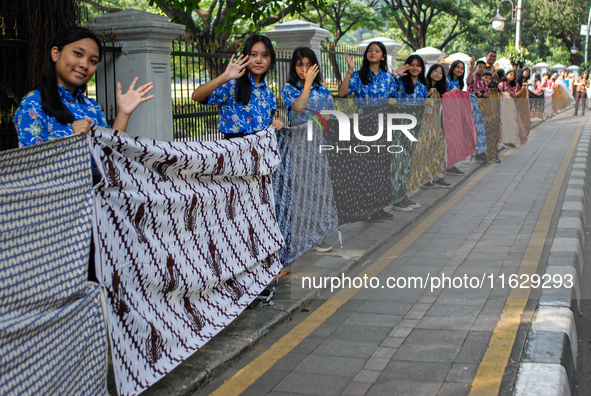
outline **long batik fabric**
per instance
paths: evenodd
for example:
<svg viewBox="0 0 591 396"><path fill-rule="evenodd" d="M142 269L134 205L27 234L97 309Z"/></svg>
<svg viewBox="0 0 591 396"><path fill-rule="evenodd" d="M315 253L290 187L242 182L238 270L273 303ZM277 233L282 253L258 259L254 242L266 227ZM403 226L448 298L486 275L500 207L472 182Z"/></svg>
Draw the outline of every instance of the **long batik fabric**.
<svg viewBox="0 0 591 396"><path fill-rule="evenodd" d="M399 130L395 130L390 144L398 146L397 150L403 150L392 155L391 166L391 197L394 202L407 194L411 169L411 163L416 142L411 141L404 133ZM399 104L389 107L388 113L393 114L404 114L413 116L417 122L415 127L408 130L416 139L419 134L425 106L416 104ZM410 124L409 119L396 121L397 124Z"/></svg>
<svg viewBox="0 0 591 396"><path fill-rule="evenodd" d="M491 90L488 98L482 98L478 99L485 126L486 136L486 157L488 161L498 156L498 147L500 132L500 123L498 90Z"/></svg>
<svg viewBox="0 0 591 396"><path fill-rule="evenodd" d="M392 144L386 141L385 133L377 140L370 142L363 141L357 138L353 132L354 120L350 120L351 141L339 141L339 124L334 120L327 120L328 132L324 136L326 145L334 148L326 152L330 167L330 175L333 187L334 198L337 211L339 224L343 224L367 219L373 214L382 209L391 202L390 166L391 160L391 154L384 148ZM379 130L379 121L380 113L384 121L381 127L385 128L385 122L388 106L360 115L357 113L359 130L362 135L376 135ZM376 148L371 149L373 145L380 145L382 149L378 152Z"/></svg>
<svg viewBox="0 0 591 396"><path fill-rule="evenodd" d="M414 148L407 190L409 194L418 189L423 185L445 171L445 139L441 122L441 98L432 98L425 108L416 144Z"/></svg>
<svg viewBox="0 0 591 396"><path fill-rule="evenodd" d="M543 92L536 94L530 91L529 93L530 115L533 118L539 118L543 117L544 107L544 94Z"/></svg>
<svg viewBox="0 0 591 396"><path fill-rule="evenodd" d="M486 138L486 134L485 125L480 107L479 102L475 95L471 94L470 96L472 104L472 116L477 132L477 144L475 148L475 152L480 154L485 153L487 149Z"/></svg>
<svg viewBox="0 0 591 396"><path fill-rule="evenodd" d="M553 106L553 112L557 112L565 108L572 103L572 96L570 96L566 88L562 84L558 83L554 85L552 98Z"/></svg>
<svg viewBox="0 0 591 396"><path fill-rule="evenodd" d="M283 130L276 132L277 143L281 161L272 176L272 181L275 204L275 212L277 221L282 235L284 239L284 244L279 251L279 258L283 266L289 265L292 260L292 232L291 221L292 211L291 168L291 137Z"/></svg>
<svg viewBox="0 0 591 396"><path fill-rule="evenodd" d="M92 222L92 185L90 157L86 138L76 135L0 153L0 261L2 265L0 273L0 388L3 394L29 394L98 395L106 394L106 372L107 344L105 319L98 284L87 282Z"/></svg>
<svg viewBox="0 0 591 396"><path fill-rule="evenodd" d="M544 117L548 117L552 115L554 112L553 102L553 98L554 90L552 89L548 89L544 90L544 111L543 113Z"/></svg>
<svg viewBox="0 0 591 396"><path fill-rule="evenodd" d="M239 315L281 270L277 252L284 242L274 216L274 202L270 176L280 161L275 135L272 129L236 139L195 143L174 143L160 142L94 126L91 135L92 153L105 180L95 189L94 232L97 254L97 277L106 290L113 363L118 391L125 395L141 393L202 346Z"/></svg>
<svg viewBox="0 0 591 396"><path fill-rule="evenodd" d="M499 101L500 103L501 129L501 142L506 143L518 144L521 142L520 135L520 120L517 111L514 99L510 97L509 93L501 92Z"/></svg>
<svg viewBox="0 0 591 396"><path fill-rule="evenodd" d="M292 262L296 260L315 247L327 236L336 231L338 226L338 217L334 199L329 167L326 153L319 150L320 146L324 145L324 131L314 123L312 127L312 140L308 141L306 124L291 128L291 192L292 196L291 209L291 258Z"/></svg>
<svg viewBox="0 0 591 396"><path fill-rule="evenodd" d="M529 100L529 96L528 95L529 91L525 88L520 95L514 98L518 115L520 119L520 140L521 144L525 143L530 132L532 124L531 120Z"/></svg>
<svg viewBox="0 0 591 396"><path fill-rule="evenodd" d="M467 158L475 152L477 134L475 125L472 116L472 103L468 92L454 90L445 93L442 97L442 103L444 126L446 154L446 167L449 169L457 163Z"/></svg>

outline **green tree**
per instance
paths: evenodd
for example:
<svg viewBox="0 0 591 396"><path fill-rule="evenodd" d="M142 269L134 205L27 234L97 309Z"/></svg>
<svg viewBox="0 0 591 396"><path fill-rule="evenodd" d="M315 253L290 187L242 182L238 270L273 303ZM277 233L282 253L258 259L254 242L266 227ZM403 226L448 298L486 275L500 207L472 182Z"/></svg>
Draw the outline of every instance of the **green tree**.
<svg viewBox="0 0 591 396"><path fill-rule="evenodd" d="M384 0L383 13L387 18L391 18L400 31L399 39L415 51L429 45L442 50L453 41L467 35L479 35L480 28L488 23L485 18L486 14L479 10L490 1L476 0L472 1L466 0Z"/></svg>

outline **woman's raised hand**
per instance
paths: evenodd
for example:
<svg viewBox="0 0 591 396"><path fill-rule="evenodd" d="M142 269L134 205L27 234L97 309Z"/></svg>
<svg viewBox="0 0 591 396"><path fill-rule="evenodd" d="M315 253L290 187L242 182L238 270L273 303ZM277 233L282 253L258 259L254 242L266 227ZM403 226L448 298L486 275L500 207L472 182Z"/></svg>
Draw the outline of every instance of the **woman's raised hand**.
<svg viewBox="0 0 591 396"><path fill-rule="evenodd" d="M126 93L122 95L122 87L120 82L117 82L116 93L116 100L119 112L129 117L140 104L154 98L154 94L147 97L145 95L153 89L153 83L149 82L135 89L135 85L138 81L138 77L135 77L129 87Z"/></svg>
<svg viewBox="0 0 591 396"><path fill-rule="evenodd" d="M313 64L305 73L305 82L309 82L312 83L318 74L319 72L319 68L318 64Z"/></svg>
<svg viewBox="0 0 591 396"><path fill-rule="evenodd" d="M247 55L242 54L238 58L234 59L235 55L232 55L228 64L223 74L225 78L229 81L240 77L246 72L246 67L250 62Z"/></svg>
<svg viewBox="0 0 591 396"><path fill-rule="evenodd" d="M399 76L405 75L407 70L411 67L409 66L411 65L405 64L404 65L400 67L396 70L396 74Z"/></svg>
<svg viewBox="0 0 591 396"><path fill-rule="evenodd" d="M355 68L355 66L353 58L345 51L344 54L345 59L347 62L349 71L352 72Z"/></svg>

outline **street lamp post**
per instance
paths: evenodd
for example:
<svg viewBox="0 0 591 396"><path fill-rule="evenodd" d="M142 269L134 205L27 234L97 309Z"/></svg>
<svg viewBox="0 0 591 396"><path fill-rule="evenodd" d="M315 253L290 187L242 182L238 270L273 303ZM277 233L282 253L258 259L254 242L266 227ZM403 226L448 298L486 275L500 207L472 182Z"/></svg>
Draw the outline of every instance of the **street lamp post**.
<svg viewBox="0 0 591 396"><path fill-rule="evenodd" d="M511 22L516 23L516 27L515 46L518 50L520 46L521 32L522 8L522 0L518 0L516 8L512 0L501 0L497 8L497 15L493 18L492 22L492 26L494 29L499 31L504 29L505 23L506 20L500 15L500 5L506 1L510 2L512 7Z"/></svg>

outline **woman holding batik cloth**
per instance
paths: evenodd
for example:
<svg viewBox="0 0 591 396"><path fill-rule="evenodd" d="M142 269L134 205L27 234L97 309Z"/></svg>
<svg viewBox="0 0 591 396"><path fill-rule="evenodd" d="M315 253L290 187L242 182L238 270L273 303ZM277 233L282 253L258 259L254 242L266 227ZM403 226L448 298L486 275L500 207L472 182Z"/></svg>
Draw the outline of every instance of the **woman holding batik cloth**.
<svg viewBox="0 0 591 396"><path fill-rule="evenodd" d="M424 74L425 68L423 59L418 55L411 55L406 60L404 65L396 71L396 82L397 86L396 91L396 96L401 104L419 105L423 105L425 100L428 96L428 91ZM395 172L398 173L397 178L405 179L401 185L408 185L408 180L411 164L412 152L414 145L410 145L404 155L410 156L407 161L400 155L396 162L402 167ZM420 204L413 202L404 194L401 199L397 200L392 206L393 210L404 211L409 211L415 208L419 208Z"/></svg>
<svg viewBox="0 0 591 396"><path fill-rule="evenodd" d="M514 100L516 83L515 78L515 71L509 70L504 76L499 83L498 86L500 93L501 136L502 145L507 148L512 147L521 142L520 137L520 118L517 112Z"/></svg>
<svg viewBox="0 0 591 396"><path fill-rule="evenodd" d="M445 170L445 137L443 133L441 118L441 97L447 90L444 67L440 64L436 64L431 66L427 74L426 80L428 92L428 96L431 100L427 102L417 142L414 149L409 180L409 189L417 184L427 182L422 186L425 188L450 188L451 184L447 183L441 175Z"/></svg>
<svg viewBox="0 0 591 396"><path fill-rule="evenodd" d="M516 92L515 97L516 108L521 120L524 129L522 130L520 135L522 142L526 139L530 132L532 123L531 118L529 100L529 80L531 75L531 71L528 67L517 71L516 85L515 88Z"/></svg>
<svg viewBox="0 0 591 396"><path fill-rule="evenodd" d="M348 70L344 80L339 90L339 96L344 99L353 93L355 100L355 104L359 106L358 113L369 113L376 108L389 104L395 104L396 83L387 66L387 60L386 49L383 43L376 41L369 44L364 53L362 64L360 70L354 71L355 65L353 59L346 51L344 55L348 65ZM394 217L382 209L370 217L370 221L382 222L385 220L390 220Z"/></svg>
<svg viewBox="0 0 591 396"><path fill-rule="evenodd" d="M448 74L446 81L447 88L447 92L455 90L462 91L464 87L465 68L465 64L459 60L455 60L451 65L449 69ZM464 175L464 172L459 169L455 165L446 171L446 174L459 176ZM471 65L468 77L466 82L469 84L472 82L472 67Z"/></svg>
<svg viewBox="0 0 591 396"><path fill-rule="evenodd" d="M323 110L335 110L332 95L326 86L322 85L322 77L316 54L312 49L304 47L300 47L293 51L292 58L290 65L288 81L282 88L282 98L288 110L288 120L291 126L302 124L307 122L309 118L305 112L311 110L318 113ZM328 252L332 250L332 246L323 241L314 250L324 252ZM323 115L324 119L328 120L331 115Z"/></svg>

